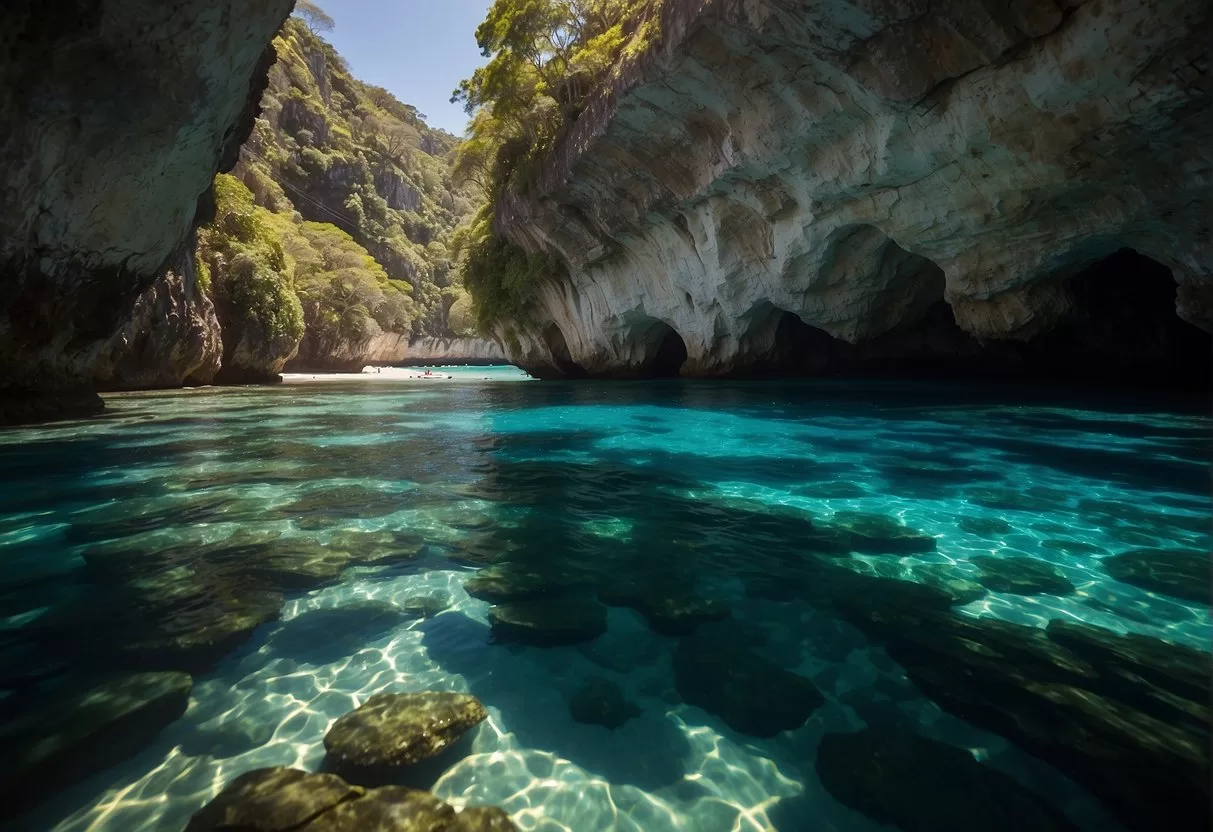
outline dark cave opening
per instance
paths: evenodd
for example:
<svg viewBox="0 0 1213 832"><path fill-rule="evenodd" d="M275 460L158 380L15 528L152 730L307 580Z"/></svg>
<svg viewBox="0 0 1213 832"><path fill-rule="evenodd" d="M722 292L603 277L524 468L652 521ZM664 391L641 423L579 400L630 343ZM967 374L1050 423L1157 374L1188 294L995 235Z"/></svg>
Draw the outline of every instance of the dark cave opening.
<svg viewBox="0 0 1213 832"><path fill-rule="evenodd" d="M580 378L586 375L584 368L573 359L562 330L555 323L551 323L543 330L542 337L550 352L554 366L561 376L565 378Z"/></svg>
<svg viewBox="0 0 1213 832"><path fill-rule="evenodd" d="M675 378L680 376L681 369L688 356L687 348L681 336L668 323L657 321L646 335L646 341L655 341L658 345L642 368L641 375L651 378Z"/></svg>
<svg viewBox="0 0 1213 832"><path fill-rule="evenodd" d="M774 344L768 356L738 374L771 376L866 375L1061 381L1116 386L1149 387L1207 391L1213 378L1213 335L1179 317L1175 311L1176 285L1167 267L1132 250L1124 248L1088 266L1069 279L1068 288L1074 299L1074 312L1053 329L1027 341L978 341L957 326L951 308L942 299L931 306L913 323L852 345L804 322L795 314L772 306L768 326L775 327Z"/></svg>

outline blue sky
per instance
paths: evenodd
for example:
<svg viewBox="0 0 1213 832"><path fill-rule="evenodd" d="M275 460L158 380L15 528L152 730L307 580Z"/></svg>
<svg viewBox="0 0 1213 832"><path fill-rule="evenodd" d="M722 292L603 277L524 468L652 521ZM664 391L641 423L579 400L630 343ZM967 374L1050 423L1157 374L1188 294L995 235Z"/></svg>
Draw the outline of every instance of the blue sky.
<svg viewBox="0 0 1213 832"><path fill-rule="evenodd" d="M461 135L468 120L460 105L449 104L450 94L462 79L469 76L484 61L475 43L474 31L483 19L492 0L315 0L336 21L334 30L324 35L349 63L354 75L361 80L387 88L402 101L416 107L425 114L430 125Z"/></svg>

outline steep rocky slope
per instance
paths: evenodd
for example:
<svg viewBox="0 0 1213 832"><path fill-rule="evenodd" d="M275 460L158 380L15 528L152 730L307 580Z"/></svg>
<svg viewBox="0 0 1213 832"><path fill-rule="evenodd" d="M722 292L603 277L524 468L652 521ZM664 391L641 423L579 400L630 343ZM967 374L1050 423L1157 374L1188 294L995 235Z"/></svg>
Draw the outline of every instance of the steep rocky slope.
<svg viewBox="0 0 1213 832"><path fill-rule="evenodd" d="M124 322L138 315L138 295L163 274L196 225L209 219L211 183L217 170L230 166L250 128L273 55L265 48L293 6L291 0L268 0L254 4L182 0L168 4L143 0L96 0L48 6L27 0L14 0L0 8L0 160L0 342L0 399L87 386L91 361Z"/></svg>
<svg viewBox="0 0 1213 832"><path fill-rule="evenodd" d="M816 370L955 358L1010 369L1055 367L1058 343L1073 351L1073 370L1145 354L1134 366L1146 373L1174 370L1185 357L1207 361L1208 337L1191 324L1213 329L1209 197L1212 145L1208 140L1207 4L1168 0L1058 0L856 3L834 0L666 0L659 41L589 105L524 191L508 190L495 205L495 230L528 251L552 254L568 273L534 287L527 315L498 327L511 358L546 375L719 374L773 369Z"/></svg>

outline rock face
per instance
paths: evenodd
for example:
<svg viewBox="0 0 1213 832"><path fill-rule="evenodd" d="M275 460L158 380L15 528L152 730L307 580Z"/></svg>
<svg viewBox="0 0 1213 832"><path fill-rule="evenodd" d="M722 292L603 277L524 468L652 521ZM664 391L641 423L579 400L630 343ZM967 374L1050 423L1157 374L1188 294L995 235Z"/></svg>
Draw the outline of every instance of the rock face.
<svg viewBox="0 0 1213 832"><path fill-rule="evenodd" d="M191 294L183 285L179 301L170 283L141 298L171 264L195 225L209 219L211 183L217 170L229 167L249 130L273 55L266 46L293 6L291 0L233 6L194 0L167 4L138 0L91 0L51 9L30 0L14 0L0 10L0 119L5 125L0 146L0 300L0 385L6 390L39 390L86 382L93 361L112 352L111 338L122 340L137 353L142 349L123 320L188 304ZM138 370L136 383L157 384L184 362L203 356L191 373L206 368L207 339L191 334L183 351ZM197 321L169 320L158 331L193 329ZM112 377L119 384L129 365L117 358Z"/></svg>
<svg viewBox="0 0 1213 832"><path fill-rule="evenodd" d="M350 343L330 344L318 343L311 335L305 335L298 354L286 364L286 370L292 372L356 372L369 365L418 366L441 364L485 365L506 363L507 359L502 346L496 341L485 338L447 338L423 337L410 340L409 336L391 332L381 332L363 343Z"/></svg>
<svg viewBox="0 0 1213 832"><path fill-rule="evenodd" d="M212 302L197 285L192 245L191 240L170 266L137 298L130 314L111 338L96 350L85 372L100 389L137 389L175 387L184 383L209 384L218 372L223 350L219 322Z"/></svg>
<svg viewBox="0 0 1213 832"><path fill-rule="evenodd" d="M710 375L763 369L895 366L940 356L981 365L1057 364L1059 342L1079 370L1104 364L1174 368L1183 357L1204 361L1209 339L1191 323L1213 330L1207 191L1213 166L1201 127L1211 115L1205 46L1208 6L1177 0L1027 0L1012 7L987 0L861 4L837 0L672 0L663 6L662 40L623 73L615 89L593 101L523 194L510 192L496 204L496 230L529 251L547 251L567 266L567 278L538 288L530 323L503 324L499 333L513 362L545 375ZM1076 274L1124 249L1110 271Z"/></svg>

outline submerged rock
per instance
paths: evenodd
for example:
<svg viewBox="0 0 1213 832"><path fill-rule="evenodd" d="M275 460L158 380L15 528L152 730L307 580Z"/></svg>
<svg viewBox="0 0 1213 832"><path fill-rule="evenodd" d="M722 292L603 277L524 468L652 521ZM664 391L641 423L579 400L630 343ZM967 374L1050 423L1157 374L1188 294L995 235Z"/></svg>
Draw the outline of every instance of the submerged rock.
<svg viewBox="0 0 1213 832"><path fill-rule="evenodd" d="M816 709L825 702L825 698L809 679L790 672L760 656L736 645L724 644L698 636L681 640L674 654L673 664L677 691L685 702L719 716L732 729L752 736L766 738L801 727Z"/></svg>
<svg viewBox="0 0 1213 832"><path fill-rule="evenodd" d="M178 719L186 710L193 679L185 673L169 672L165 673L137 673L113 678L88 688L56 696L16 720L0 727L0 740L6 750L0 766L0 797L9 809L24 809L76 782L134 755L152 742L163 728Z"/></svg>
<svg viewBox="0 0 1213 832"><path fill-rule="evenodd" d="M479 570L464 583L464 589L473 597L493 603L504 603L540 598L549 598L575 589L580 584L574 578L560 573L557 569L537 569L507 562L488 566Z"/></svg>
<svg viewBox="0 0 1213 832"><path fill-rule="evenodd" d="M976 581L991 591L1022 595L1050 594L1055 595L1072 595L1076 588L1057 568L1048 563L1034 558L985 555L971 557L972 562L982 569Z"/></svg>
<svg viewBox="0 0 1213 832"><path fill-rule="evenodd" d="M852 551L868 554L883 554L902 555L934 551L936 546L935 538L922 532L910 528L894 518L861 512L844 511L835 513L832 519L833 529L843 535Z"/></svg>
<svg viewBox="0 0 1213 832"><path fill-rule="evenodd" d="M417 693L381 693L373 695L357 709L339 718L323 738L328 762L340 773L357 775L387 769L398 769L438 755L489 715L483 705L473 696L461 693L429 691Z"/></svg>
<svg viewBox="0 0 1213 832"><path fill-rule="evenodd" d="M612 730L616 729L643 712L640 708L626 699L618 685L604 678L594 677L587 680L569 699L569 711L573 720L578 723L599 725Z"/></svg>
<svg viewBox="0 0 1213 832"><path fill-rule="evenodd" d="M450 608L452 604L452 599L449 593L443 592L436 592L425 595L410 596L402 602L401 607L406 614L422 618L431 618Z"/></svg>
<svg viewBox="0 0 1213 832"><path fill-rule="evenodd" d="M1000 832L1078 830L1065 816L1005 774L977 761L970 752L898 728L872 727L852 733L828 733L822 739L817 751L816 772L827 791L838 801L879 822L892 825L905 832L969 832L974 829Z"/></svg>
<svg viewBox="0 0 1213 832"><path fill-rule="evenodd" d="M350 785L335 774L317 774L283 767L252 770L235 778L208 804L192 816L184 832L219 832L224 829L245 832L428 832L516 832L517 828L503 811L495 807L469 807L457 813L453 807L429 793L397 786L366 789Z"/></svg>
<svg viewBox="0 0 1213 832"><path fill-rule="evenodd" d="M629 585L601 587L599 591L599 599L607 605L628 607L637 610L646 620L652 630L662 635L677 636L689 635L704 623L724 620L730 617L732 611L723 600L704 598L687 589L681 588L637 587Z"/></svg>
<svg viewBox="0 0 1213 832"><path fill-rule="evenodd" d="M1213 600L1211 589L1213 582L1213 561L1208 553L1169 549L1136 549L1103 559L1099 562L1115 580L1151 591L1169 595L1177 598L1208 604Z"/></svg>
<svg viewBox="0 0 1213 832"><path fill-rule="evenodd" d="M957 519L957 527L966 532L983 536L991 536L1011 533L1013 529L1010 523L1000 518L974 517L965 516Z"/></svg>
<svg viewBox="0 0 1213 832"><path fill-rule="evenodd" d="M606 608L591 600L560 600L523 602L492 607L488 614L493 637L500 642L515 642L542 647L580 644L594 639L606 632Z"/></svg>
<svg viewBox="0 0 1213 832"><path fill-rule="evenodd" d="M1029 753L1049 763L1100 798L1129 829L1156 830L1159 806L1167 807L1168 829L1206 830L1209 816L1209 656L1142 636L1124 636L1067 622L1051 622L1047 631L991 619L957 615L947 607L907 594L838 598L837 608L861 629L883 642L890 657L901 665L915 686L949 713L1009 739Z"/></svg>

